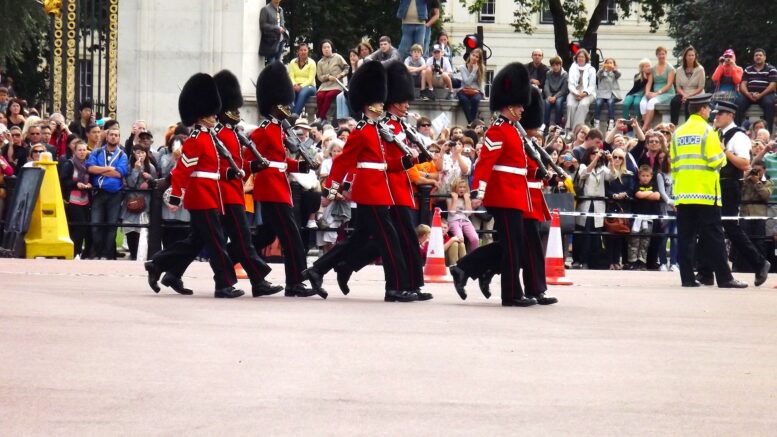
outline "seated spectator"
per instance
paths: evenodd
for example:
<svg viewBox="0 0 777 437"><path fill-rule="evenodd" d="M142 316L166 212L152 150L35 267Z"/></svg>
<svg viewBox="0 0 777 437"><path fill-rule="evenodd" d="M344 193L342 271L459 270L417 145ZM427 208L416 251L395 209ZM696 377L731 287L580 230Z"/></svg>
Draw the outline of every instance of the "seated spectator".
<svg viewBox="0 0 777 437"><path fill-rule="evenodd" d="M655 263L657 259L657 244L651 245L651 234L656 232L657 220L636 218L632 228L632 236L629 240L628 256L629 268L633 270L645 270L649 267L648 262ZM661 199L653 174L653 169L646 164L639 167L638 184L634 192L633 213L644 215L659 215ZM653 268L658 266L649 265Z"/></svg>
<svg viewBox="0 0 777 437"><path fill-rule="evenodd" d="M89 227L82 225L90 222L90 194L92 186L89 180L89 174L86 168L86 160L88 153L85 142L80 137L74 136L73 149L73 154L60 162L59 171L60 183L65 206L65 211L68 222L70 236L74 244L74 259L87 258L90 248ZM71 225L79 222L81 225Z"/></svg>
<svg viewBox="0 0 777 437"><path fill-rule="evenodd" d="M736 117L736 123L741 126L747 111L752 104L756 104L760 106L763 112L767 130L772 131L773 127L775 110L775 91L777 88L777 70L773 65L766 63L766 55L764 49L759 48L754 51L754 63L745 69L739 88L741 94L736 98L736 103L738 107Z"/></svg>
<svg viewBox="0 0 777 437"><path fill-rule="evenodd" d="M674 86L675 70L666 60L667 51L665 47L660 46L656 49L657 63L652 69L646 85L646 93L640 103L640 111L643 116L643 130L648 130L652 123L655 113L655 106L659 104L667 104L671 101L675 94Z"/></svg>
<svg viewBox="0 0 777 437"><path fill-rule="evenodd" d="M594 114L594 128L599 128L601 108L603 104L607 103L608 123L608 130L614 129L615 111L615 103L622 99L619 81L621 74L617 67L616 61L612 58L606 58L603 65L597 73L597 81L596 102Z"/></svg>
<svg viewBox="0 0 777 437"><path fill-rule="evenodd" d="M381 36L379 40L379 50L376 51L363 58L365 62L373 60L379 61L385 65L389 62L394 61L402 61L399 51L391 45L391 39L387 36Z"/></svg>
<svg viewBox="0 0 777 437"><path fill-rule="evenodd" d="M569 93L567 72L563 70L561 57L555 56L550 59L550 69L545 78L545 83L543 89L543 96L545 100L545 106L544 123L546 127L550 126L551 111L555 110L555 116L554 121L556 125L561 125L566 106L566 99Z"/></svg>
<svg viewBox="0 0 777 437"><path fill-rule="evenodd" d="M426 68L426 61L422 56L423 48L417 44L411 47L411 55L407 57L404 62L408 69L413 80L414 87L421 88L421 79L422 73Z"/></svg>
<svg viewBox="0 0 777 437"><path fill-rule="evenodd" d="M575 63L570 68L568 79L569 96L567 98L567 129L585 123L589 107L596 97L596 70L590 65L590 56L587 50L581 48L575 56Z"/></svg>
<svg viewBox="0 0 777 437"><path fill-rule="evenodd" d="M688 102L688 98L698 94L704 91L705 79L705 72L703 67L699 64L695 50L691 45L683 51L681 58L682 62L680 67L677 71L675 79L676 90L677 94L672 99L670 103L670 112L671 122L676 125L679 121L680 106L684 109L685 118L689 118Z"/></svg>
<svg viewBox="0 0 777 437"><path fill-rule="evenodd" d="M479 244L479 240L478 235L469 217L473 209L470 197L470 188L466 178L459 178L452 183L450 189L450 197L447 201L447 208L448 214L447 219L450 229L451 234L463 241L465 238L469 246L469 251L476 249Z"/></svg>
<svg viewBox="0 0 777 437"><path fill-rule="evenodd" d="M146 148L140 144L135 144L132 150L132 155L129 160L128 173L126 177L126 187L130 189L127 193L122 205L121 218L123 224L145 225L149 223L150 194L132 190L148 190L150 181L158 177L157 170L151 161L151 157ZM141 229L136 227L124 227L123 231L126 238L131 260L137 260L139 255L141 260L145 260L148 254L138 254L138 249ZM142 210L130 210L130 200L139 196L144 199Z"/></svg>
<svg viewBox="0 0 777 437"><path fill-rule="evenodd" d="M423 224L419 224L416 228L416 233L419 243L419 249L421 256L422 263L426 264L427 255L428 247L428 243L430 236L431 232L431 228L427 225Z"/></svg>
<svg viewBox="0 0 777 437"><path fill-rule="evenodd" d="M711 77L714 87L714 91L711 106L714 110L717 102L722 101L735 102L738 96L738 91L743 75L743 69L736 64L736 57L733 49L727 49L719 59L719 63Z"/></svg>
<svg viewBox="0 0 777 437"><path fill-rule="evenodd" d="M333 46L331 40L325 39L320 44L322 56L316 67L316 75L321 84L316 94L318 120L326 120L328 112L337 95L342 92L342 88L338 81L345 77L349 73L347 69L348 65L340 55L334 52Z"/></svg>
<svg viewBox="0 0 777 437"><path fill-rule="evenodd" d="M94 256L100 259L115 259L115 244L117 229L114 225L118 225L119 216L121 211L123 192L123 181L128 172L128 159L125 153L120 149L120 132L118 126L114 125L109 128L106 135L106 144L102 147L93 151L89 156L86 162L86 167L91 176L91 183L95 190L92 202L92 237Z"/></svg>
<svg viewBox="0 0 777 437"><path fill-rule="evenodd" d="M426 60L427 68L422 72L421 93L422 100L435 100L434 87L440 88L444 87L448 89L448 94L447 99L453 99L454 93L451 79L453 71L451 64L447 59L442 57L441 46L435 45L433 49L433 56Z"/></svg>
<svg viewBox="0 0 777 437"><path fill-rule="evenodd" d="M369 41L369 39L365 38L357 45L356 49L359 56L359 60L356 66L361 66L367 57L373 53L373 49Z"/></svg>
<svg viewBox="0 0 777 437"><path fill-rule="evenodd" d="M631 119L631 114L633 110L641 121L640 104L644 96L647 83L652 73L652 65L651 61L645 58L640 61L638 68L638 72L634 77L633 85L624 99L622 104L623 118L627 120Z"/></svg>
<svg viewBox="0 0 777 437"><path fill-rule="evenodd" d="M75 120L69 124L68 129L72 134L76 135L85 141L87 140L87 127L94 122L93 106L91 100L85 100L80 103L78 108L79 114L78 120Z"/></svg>
<svg viewBox="0 0 777 437"><path fill-rule="evenodd" d="M450 235L447 221L443 219L442 222L443 246L445 257L446 266L455 265L462 258L466 255L467 251L463 237L454 236Z"/></svg>
<svg viewBox="0 0 777 437"><path fill-rule="evenodd" d="M288 68L290 78L293 85L295 96L292 112L297 115L302 114L307 99L316 93L316 62L309 58L309 48L306 42L302 41L298 43L297 52L297 57L290 62Z"/></svg>
<svg viewBox="0 0 777 437"><path fill-rule="evenodd" d="M543 90L549 70L548 66L542 63L544 56L543 50L538 49L533 50L531 55L532 61L526 65L528 71L531 84L540 90Z"/></svg>
<svg viewBox="0 0 777 437"><path fill-rule="evenodd" d="M482 90L486 72L483 62L483 52L479 49L474 49L470 54L466 63L460 67L460 71L462 86L457 95L459 101L468 123L471 123L478 118L479 108L479 104L483 97Z"/></svg>
<svg viewBox="0 0 777 437"><path fill-rule="evenodd" d="M351 113L346 94L345 92L342 92L337 95L336 100L337 118L340 119L350 117ZM349 64L347 74L342 81L345 85L348 85L354 73L358 67L360 58L356 49L349 49Z"/></svg>
<svg viewBox="0 0 777 437"><path fill-rule="evenodd" d="M453 54L451 48L449 44L449 36L445 31L441 31L438 35L437 42L441 49L444 59L445 57L452 66L453 64ZM429 47L425 45L424 52L428 55ZM457 87L455 83L454 82L454 87Z"/></svg>

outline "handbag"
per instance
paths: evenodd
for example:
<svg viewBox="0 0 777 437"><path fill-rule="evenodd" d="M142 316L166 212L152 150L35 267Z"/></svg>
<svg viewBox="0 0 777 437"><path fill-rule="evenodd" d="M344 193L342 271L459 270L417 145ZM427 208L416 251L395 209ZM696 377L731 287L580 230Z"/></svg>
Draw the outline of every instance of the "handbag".
<svg viewBox="0 0 777 437"><path fill-rule="evenodd" d="M126 204L126 208L128 212L133 213L142 213L145 209L146 204L145 199L145 195L141 193L133 193L128 195ZM135 188L137 189L140 181L140 177L139 176Z"/></svg>
<svg viewBox="0 0 777 437"><path fill-rule="evenodd" d="M604 221L604 227L607 232L613 234L631 234L631 227L629 226L628 219L622 218L617 218L607 217ZM616 212L622 213L624 209L618 207L619 211Z"/></svg>
<svg viewBox="0 0 777 437"><path fill-rule="evenodd" d="M466 96L471 97L480 93L480 90L476 88L464 87L460 89L460 92Z"/></svg>

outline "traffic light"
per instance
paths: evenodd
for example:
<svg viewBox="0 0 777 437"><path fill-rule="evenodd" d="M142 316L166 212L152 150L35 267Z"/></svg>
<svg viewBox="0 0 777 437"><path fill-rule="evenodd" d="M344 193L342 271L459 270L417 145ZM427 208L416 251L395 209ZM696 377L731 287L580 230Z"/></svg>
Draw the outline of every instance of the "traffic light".
<svg viewBox="0 0 777 437"><path fill-rule="evenodd" d="M575 57L578 51L582 48L582 44L581 42L577 40L573 40L569 45L570 55L573 59Z"/></svg>
<svg viewBox="0 0 777 437"><path fill-rule="evenodd" d="M465 52L463 56L466 62L468 59L470 54L474 49L478 48L482 50L482 41L477 34L469 34L464 37L463 43L464 49L465 47Z"/></svg>

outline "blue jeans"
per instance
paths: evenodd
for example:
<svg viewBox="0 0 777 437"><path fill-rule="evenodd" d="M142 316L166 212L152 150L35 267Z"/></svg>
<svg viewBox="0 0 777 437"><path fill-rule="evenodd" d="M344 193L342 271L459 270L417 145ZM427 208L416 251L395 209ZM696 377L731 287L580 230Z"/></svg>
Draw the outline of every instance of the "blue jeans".
<svg viewBox="0 0 777 437"><path fill-rule="evenodd" d="M554 123L560 126L562 118L565 112L566 104L566 95L561 97L557 97L556 102L552 105L546 98L545 103L545 107L544 122L546 129L550 124L551 109L555 109L555 114Z"/></svg>
<svg viewBox="0 0 777 437"><path fill-rule="evenodd" d="M602 105L607 102L608 120L615 120L615 103L619 100L613 96L609 99L599 98L596 99L594 116L594 120L598 120L600 117L600 113Z"/></svg>
<svg viewBox="0 0 777 437"><path fill-rule="evenodd" d="M305 103L309 97L313 96L316 92L316 88L313 86L306 86L301 88L299 92L295 93L295 98L293 107L292 112L299 115L305 107Z"/></svg>
<svg viewBox="0 0 777 437"><path fill-rule="evenodd" d="M482 98L482 94L478 93L471 96L466 96L463 92L459 91L457 94L460 104L467 120L468 124L477 118L478 112L479 104Z"/></svg>
<svg viewBox="0 0 777 437"><path fill-rule="evenodd" d="M115 259L117 226L118 226L123 196L124 193L121 191L114 193L99 190L94 196L91 204L92 208L91 224L97 224L102 223L116 225L107 227L101 226L97 226L91 227L94 257L103 257L109 259Z"/></svg>
<svg viewBox="0 0 777 437"><path fill-rule="evenodd" d="M427 58L432 55L430 54L429 49L431 42L431 31L432 33L431 27L426 27L425 25L425 31L424 42L422 46L423 48L423 58ZM451 61L451 65L453 65L452 63Z"/></svg>
<svg viewBox="0 0 777 437"><path fill-rule="evenodd" d="M410 47L415 44L423 45L427 27L423 24L401 24L402 35L400 45L398 49L402 60L403 60L410 55Z"/></svg>
<svg viewBox="0 0 777 437"><path fill-rule="evenodd" d="M282 61L282 57L286 44L287 43L283 40L279 42L277 52L271 56L266 57L265 60L265 65L268 65L275 60Z"/></svg>
<svg viewBox="0 0 777 437"><path fill-rule="evenodd" d="M623 106L623 119L631 119L631 111L633 107L635 113L639 116L640 112L639 106L640 102L644 95L643 93L635 93L637 94L628 95L624 98L622 108Z"/></svg>
<svg viewBox="0 0 777 437"><path fill-rule="evenodd" d="M336 118L341 119L346 118L351 116L349 107L345 93L342 92L337 95L336 99Z"/></svg>
<svg viewBox="0 0 777 437"><path fill-rule="evenodd" d="M738 107L735 120L737 124L741 126L745 118L747 111L752 104L759 105L762 109L764 114L763 119L766 120L766 129L772 132L775 109L775 93L770 93L772 94L764 95L755 103L751 102L748 98L741 94L736 99L736 103Z"/></svg>

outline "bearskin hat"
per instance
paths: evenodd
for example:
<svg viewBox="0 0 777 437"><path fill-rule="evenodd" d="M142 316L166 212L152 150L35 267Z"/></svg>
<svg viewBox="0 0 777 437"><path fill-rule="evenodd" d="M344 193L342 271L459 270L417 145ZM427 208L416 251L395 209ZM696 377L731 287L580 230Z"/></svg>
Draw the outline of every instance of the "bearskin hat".
<svg viewBox="0 0 777 437"><path fill-rule="evenodd" d="M355 71L349 84L349 102L352 109L357 112L361 112L364 106L372 103L381 102L385 102L387 91L386 83L387 79L386 70L382 64L377 61L367 61Z"/></svg>
<svg viewBox="0 0 777 437"><path fill-rule="evenodd" d="M238 79L230 70L222 70L215 74L213 78L216 84L222 103L222 107L224 111L235 110L243 106L244 103L241 89Z"/></svg>
<svg viewBox="0 0 777 437"><path fill-rule="evenodd" d="M529 105L525 107L520 120L521 125L527 130L540 128L544 121L544 103L540 92L538 88L531 86L531 101Z"/></svg>
<svg viewBox="0 0 777 437"><path fill-rule="evenodd" d="M387 85L387 95L385 103L387 105L394 103L405 102L411 102L414 98L414 87L412 77L406 66L402 63L398 61L392 61L386 65Z"/></svg>
<svg viewBox="0 0 777 437"><path fill-rule="evenodd" d="M523 105L525 108L530 102L530 84L528 72L525 66L520 63L516 62L507 65L501 69L497 75L493 78L490 96L490 110L497 111L504 107L514 105Z"/></svg>
<svg viewBox="0 0 777 437"><path fill-rule="evenodd" d="M256 94L260 113L266 117L270 117L273 108L279 105L291 105L294 100L294 91L292 83L285 65L278 61L274 61L264 68L259 75L256 84Z"/></svg>
<svg viewBox="0 0 777 437"><path fill-rule="evenodd" d="M199 118L218 114L221 110L221 101L215 81L210 75L203 73L197 73L188 79L181 91L178 103L180 117L183 124L187 126L193 125Z"/></svg>

